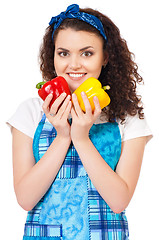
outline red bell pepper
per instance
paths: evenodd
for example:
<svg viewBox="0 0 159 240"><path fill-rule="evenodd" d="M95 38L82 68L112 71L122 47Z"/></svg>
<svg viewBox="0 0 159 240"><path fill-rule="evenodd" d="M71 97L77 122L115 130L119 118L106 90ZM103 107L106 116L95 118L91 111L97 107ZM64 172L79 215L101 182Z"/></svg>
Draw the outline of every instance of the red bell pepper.
<svg viewBox="0 0 159 240"><path fill-rule="evenodd" d="M44 100L45 100L47 96L51 93L53 94L53 97L50 103L50 107L57 98L64 92L68 95L71 95L71 93L67 82L63 77L59 76L47 82L39 82L36 86L37 89L39 89L38 91L38 95Z"/></svg>

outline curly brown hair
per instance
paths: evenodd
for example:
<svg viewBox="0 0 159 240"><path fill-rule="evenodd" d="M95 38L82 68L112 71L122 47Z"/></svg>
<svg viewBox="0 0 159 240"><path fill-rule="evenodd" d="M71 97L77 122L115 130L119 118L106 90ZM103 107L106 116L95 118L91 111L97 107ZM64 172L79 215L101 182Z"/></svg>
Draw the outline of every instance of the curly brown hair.
<svg viewBox="0 0 159 240"><path fill-rule="evenodd" d="M129 51L126 41L121 37L120 32L118 28L109 18L98 11L94 10L90 8L80 9L80 11L94 15L99 18L103 25L108 40L107 44L104 38L100 35L99 31L89 24L83 21L76 19L65 19L56 31L55 31L53 39L52 38L53 26L49 26L46 30L40 50L40 56L39 54L40 64L40 68L43 77L47 82L56 76L54 65L54 55L55 43L58 32L62 29L72 28L77 31L87 31L92 32L103 38L103 50L107 52L109 59L106 67L103 67L101 73L99 77L100 82L104 85L110 85L109 95L111 99L111 102L108 107L107 107L102 110L105 114L109 122L113 122L116 118L121 119L122 124L124 122L128 114L132 116L138 114L139 118L144 118L143 107L141 100L141 96L137 96L137 83L143 82L143 78L139 75L138 71L138 67L133 59L135 54Z"/></svg>

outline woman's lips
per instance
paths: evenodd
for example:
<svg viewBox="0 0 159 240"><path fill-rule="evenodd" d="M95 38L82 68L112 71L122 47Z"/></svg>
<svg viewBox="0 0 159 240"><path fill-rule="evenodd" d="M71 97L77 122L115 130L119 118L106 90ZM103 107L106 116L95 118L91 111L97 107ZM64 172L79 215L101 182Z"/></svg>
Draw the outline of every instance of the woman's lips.
<svg viewBox="0 0 159 240"><path fill-rule="evenodd" d="M73 80L80 80L87 74L85 73L68 73L69 77Z"/></svg>

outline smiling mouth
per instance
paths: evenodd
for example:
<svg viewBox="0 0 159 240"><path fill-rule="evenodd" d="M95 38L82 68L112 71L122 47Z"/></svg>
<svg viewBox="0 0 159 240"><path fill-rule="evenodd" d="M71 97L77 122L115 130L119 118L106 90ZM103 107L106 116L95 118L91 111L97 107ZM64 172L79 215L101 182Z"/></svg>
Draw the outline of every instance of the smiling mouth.
<svg viewBox="0 0 159 240"><path fill-rule="evenodd" d="M85 73L68 73L69 76L74 79L78 79L81 78L87 74Z"/></svg>

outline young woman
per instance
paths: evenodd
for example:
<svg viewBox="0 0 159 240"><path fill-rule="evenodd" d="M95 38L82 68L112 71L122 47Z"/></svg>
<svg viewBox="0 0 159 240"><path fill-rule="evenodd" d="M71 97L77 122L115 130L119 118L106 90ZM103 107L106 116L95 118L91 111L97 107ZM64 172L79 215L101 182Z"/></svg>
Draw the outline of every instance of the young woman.
<svg viewBox="0 0 159 240"><path fill-rule="evenodd" d="M152 136L144 116L141 101L136 92L136 84L142 82L142 78L138 73L138 68L133 59L133 55L129 51L125 40L121 38L119 30L111 20L99 12L91 9L79 9L78 5L74 4L68 7L66 11L51 19L50 24L46 31L40 51L40 66L43 78L48 81L57 76L63 76L66 80L72 93L89 77L95 77L104 85L110 85L109 93L111 100L110 106L101 110L97 96L94 99L95 109L93 113L85 92L81 94L86 108L85 114L80 107L76 95L72 94L72 98L62 93L49 109L49 104L53 96L49 94L44 102L38 98L29 99L20 105L16 112L8 122L12 126L13 144L13 155L14 187L18 202L24 209L28 211L23 240L36 239L94 240L114 240L129 239L128 225L125 210L133 195L139 176L145 145Z"/></svg>

